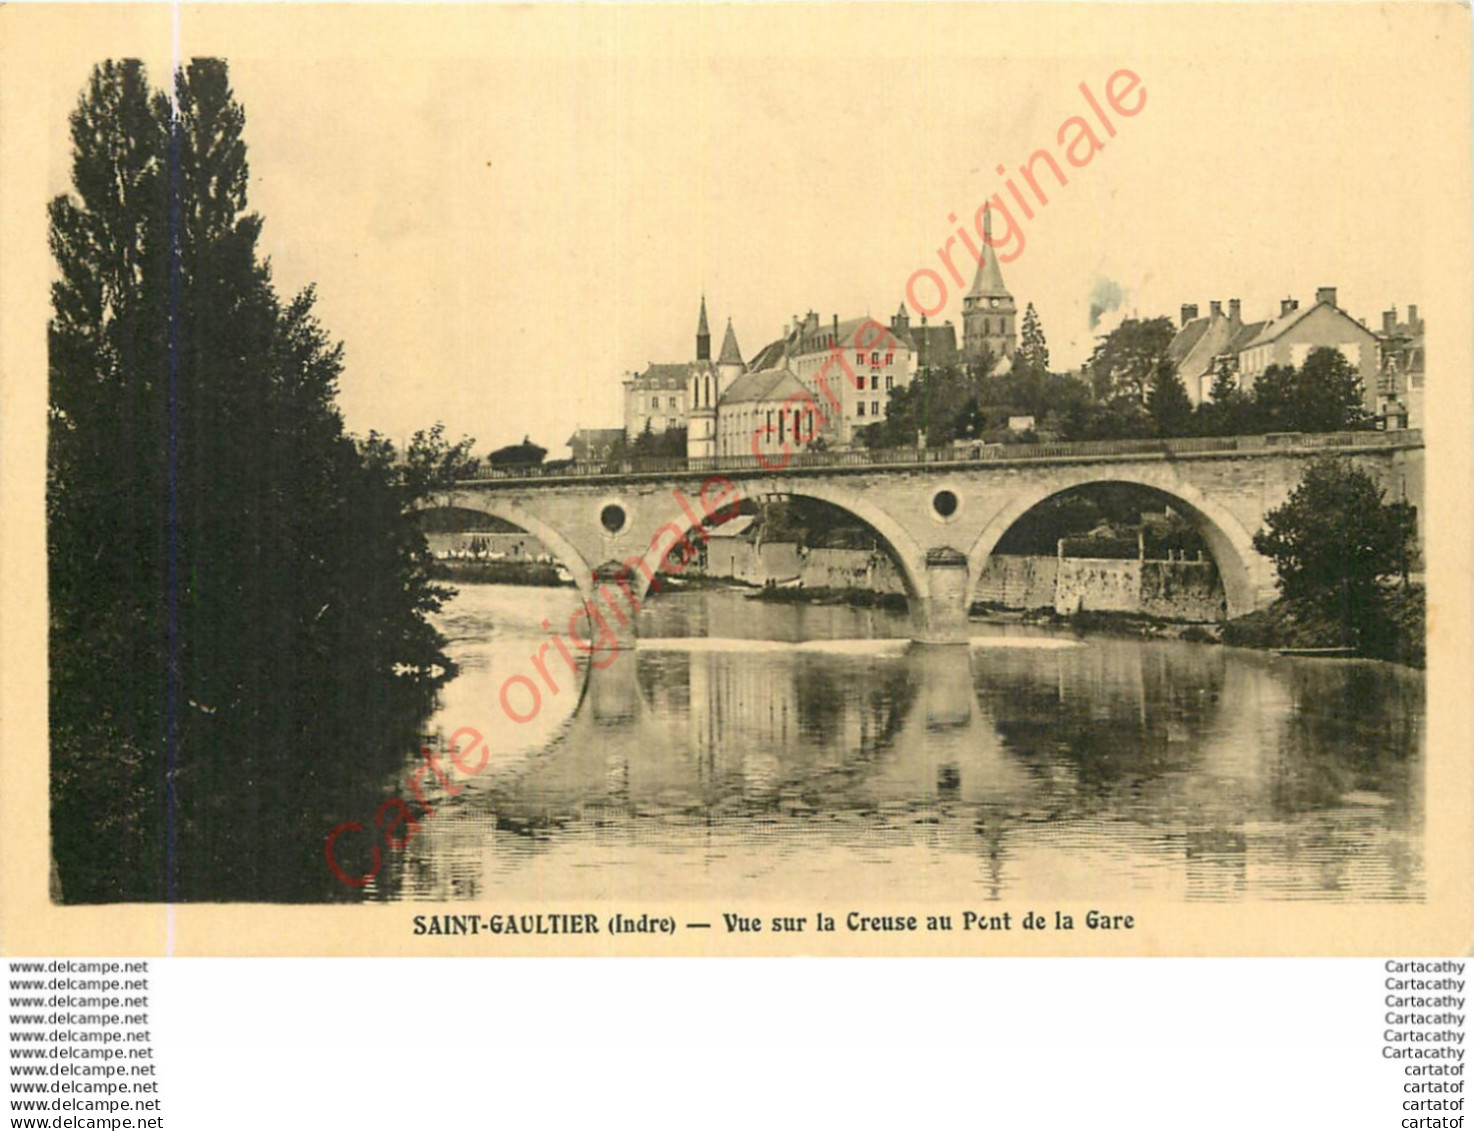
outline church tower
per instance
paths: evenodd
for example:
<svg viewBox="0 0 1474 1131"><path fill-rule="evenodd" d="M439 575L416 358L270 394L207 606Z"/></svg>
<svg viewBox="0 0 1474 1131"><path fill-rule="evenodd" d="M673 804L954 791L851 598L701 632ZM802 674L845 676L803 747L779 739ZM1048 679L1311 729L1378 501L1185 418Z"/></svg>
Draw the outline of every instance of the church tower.
<svg viewBox="0 0 1474 1131"><path fill-rule="evenodd" d="M710 336L705 299L703 294L701 300L699 319L696 334L696 361L701 362L710 361Z"/></svg>
<svg viewBox="0 0 1474 1131"><path fill-rule="evenodd" d="M996 251L991 245L991 207L984 210L984 243L982 254L971 289L963 300L964 335L963 352L964 361L974 362L980 359L985 349L990 350L995 359L1012 361L1017 345L1016 319L1017 311L1014 299L1003 281Z"/></svg>

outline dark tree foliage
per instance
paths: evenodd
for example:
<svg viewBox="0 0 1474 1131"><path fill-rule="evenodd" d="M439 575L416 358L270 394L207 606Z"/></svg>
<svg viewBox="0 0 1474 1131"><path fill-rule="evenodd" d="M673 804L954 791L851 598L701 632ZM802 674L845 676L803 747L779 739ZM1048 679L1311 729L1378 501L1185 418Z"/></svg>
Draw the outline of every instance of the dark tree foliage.
<svg viewBox="0 0 1474 1131"><path fill-rule="evenodd" d="M1147 409L1156 425L1159 435L1166 437L1184 436L1192 432L1193 418L1193 407L1183 384L1172 364L1164 358L1159 362L1147 398Z"/></svg>
<svg viewBox="0 0 1474 1131"><path fill-rule="evenodd" d="M491 467L500 469L536 467L541 465L547 453L547 449L531 442L529 438L525 437L521 443L503 446L489 453L487 461Z"/></svg>
<svg viewBox="0 0 1474 1131"><path fill-rule="evenodd" d="M1385 621L1384 580L1405 571L1416 528L1416 511L1407 503L1385 503L1382 491L1369 476L1340 459L1329 457L1313 462L1287 502L1266 515L1266 526L1253 537L1254 547L1275 562L1282 596L1292 602L1304 602L1341 627L1344 643L1362 645Z"/></svg>
<svg viewBox="0 0 1474 1131"><path fill-rule="evenodd" d="M323 839L338 807L362 813L344 792L350 774L363 781L366 760L413 736L414 722L448 667L440 638L426 619L445 595L428 581L426 547L410 509L427 475L401 464L386 440L346 435L335 401L343 354L317 321L311 289L283 302L256 248L262 220L248 211L244 113L232 94L223 61L193 60L175 76L175 101L152 89L137 60L97 66L72 117L73 191L50 204L50 243L58 269L49 334L50 423L48 477L53 851L63 898L70 902L207 898L317 898Z"/></svg>
<svg viewBox="0 0 1474 1131"><path fill-rule="evenodd" d="M1029 302L1022 321L1017 359L1028 369L1038 373L1048 374L1049 365L1049 348L1038 315L1033 304Z"/></svg>
<svg viewBox="0 0 1474 1131"><path fill-rule="evenodd" d="M622 440L616 445L615 458L652 458L661 459L684 458L687 453L687 429L683 427L667 429L656 433L647 421L646 429L632 442Z"/></svg>
<svg viewBox="0 0 1474 1131"><path fill-rule="evenodd" d="M1144 320L1128 319L1098 341L1088 365L1097 396L1103 401L1121 398L1140 404L1144 403L1159 365L1165 357L1176 331L1170 318L1158 317Z"/></svg>
<svg viewBox="0 0 1474 1131"><path fill-rule="evenodd" d="M976 412L979 394L978 381L962 366L948 365L923 369L909 385L894 387L888 396L885 419L862 430L860 434L866 446L875 449L915 446L923 432L928 447L943 446L959 436L959 424L964 428L977 425Z"/></svg>
<svg viewBox="0 0 1474 1131"><path fill-rule="evenodd" d="M1368 429L1374 422L1364 406L1364 388L1359 372L1338 349L1322 347L1313 350L1298 369L1292 366L1270 366L1257 380L1254 387L1254 400L1261 428L1266 431L1324 432Z"/></svg>

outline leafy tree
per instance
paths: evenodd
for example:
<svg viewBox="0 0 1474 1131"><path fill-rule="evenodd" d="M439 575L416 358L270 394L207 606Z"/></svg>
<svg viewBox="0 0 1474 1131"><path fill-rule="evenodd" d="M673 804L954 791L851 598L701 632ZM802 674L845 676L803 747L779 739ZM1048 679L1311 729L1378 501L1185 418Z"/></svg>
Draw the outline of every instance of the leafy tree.
<svg viewBox="0 0 1474 1131"><path fill-rule="evenodd" d="M1405 570L1409 546L1416 534L1416 513L1408 503L1384 503L1383 493L1368 475L1334 456L1312 463L1286 503L1267 514L1265 528L1254 535L1253 546L1275 562L1282 597L1308 604L1341 626L1343 641L1357 645L1377 629L1383 613L1383 579Z"/></svg>
<svg viewBox="0 0 1474 1131"><path fill-rule="evenodd" d="M1159 363L1166 357L1168 348L1175 334L1175 329L1170 319L1159 317L1145 320L1128 319L1098 341L1088 366L1097 395L1102 401L1123 398L1144 404Z"/></svg>
<svg viewBox="0 0 1474 1131"><path fill-rule="evenodd" d="M1359 371L1336 349L1321 346L1310 353L1301 367L1271 365L1256 381L1253 395L1265 430L1319 432L1368 429L1374 422L1364 406L1364 390Z"/></svg>
<svg viewBox="0 0 1474 1131"><path fill-rule="evenodd" d="M977 382L967 370L958 366L939 366L922 370L909 385L894 387L887 398L885 421L865 427L858 434L869 448L912 447L924 430L927 445L935 447L947 444L969 429L980 435L982 426Z"/></svg>
<svg viewBox="0 0 1474 1131"><path fill-rule="evenodd" d="M289 898L322 869L320 823L330 794L380 746L394 758L448 664L428 617L443 596L429 581L424 541L411 512L418 490L386 441L347 436L335 401L344 355L316 320L312 289L283 302L256 247L263 221L248 211L244 118L222 61L200 58L174 75L174 100L152 89L139 61L107 62L95 68L71 118L73 191L49 205L51 247L57 267L49 328L48 541L50 624L53 849L65 899Z"/></svg>
<svg viewBox="0 0 1474 1131"><path fill-rule="evenodd" d="M1041 373L1047 373L1049 368L1049 351L1044 333L1032 301L1027 306L1021 327L1020 342L1017 357L1031 370Z"/></svg>
<svg viewBox="0 0 1474 1131"><path fill-rule="evenodd" d="M1236 368L1228 357L1224 357L1219 359L1210 393L1210 399L1214 404L1225 405L1243 396L1239 383Z"/></svg>
<svg viewBox="0 0 1474 1131"><path fill-rule="evenodd" d="M1160 434L1165 437L1181 436L1190 432L1193 415L1193 407L1183 384L1171 362L1164 358L1159 362L1147 400L1147 408Z"/></svg>

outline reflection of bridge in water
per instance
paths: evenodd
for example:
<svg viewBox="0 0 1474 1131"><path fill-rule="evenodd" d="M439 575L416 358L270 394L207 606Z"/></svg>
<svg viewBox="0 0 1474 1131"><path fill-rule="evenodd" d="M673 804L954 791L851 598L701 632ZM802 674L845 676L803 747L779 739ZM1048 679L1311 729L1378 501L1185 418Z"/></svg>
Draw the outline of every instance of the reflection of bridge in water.
<svg viewBox="0 0 1474 1131"><path fill-rule="evenodd" d="M1424 456L1420 431L1084 443L925 451L845 452L797 455L783 462L756 458L671 461L613 467L591 465L537 476L527 473L466 482L432 500L432 507L455 507L493 515L532 533L568 566L586 599L613 601L608 584L620 578L632 602L641 602L672 551L701 538L700 522L738 499L797 498L825 501L874 528L896 563L907 591L914 640L957 644L967 640L967 614L988 557L1008 529L1033 507L1064 491L1101 483L1130 483L1154 493L1191 521L1205 540L1219 569L1230 617L1264 606L1274 597L1273 565L1253 548L1252 539L1268 511L1283 503L1300 480L1307 460L1328 453L1343 455L1371 474L1391 497L1422 505Z"/></svg>
<svg viewBox="0 0 1474 1131"><path fill-rule="evenodd" d="M471 782L454 815L439 816L420 846L428 858L472 861L461 888L481 884L493 841L500 846L496 867L547 867L560 846L576 846L577 867L589 867L589 845L605 845L616 862L656 846L667 864L686 851L737 858L760 843L767 864L820 848L886 859L969 860L975 882L993 898L1016 889L1022 873L1090 891L1093 883L1171 884L1181 896L1236 897L1257 886L1316 894L1358 890L1379 897L1415 894L1420 872L1413 831L1420 803L1418 741L1421 683L1386 665L1317 665L1194 645L1000 636L981 639L967 652L888 641L777 642L663 638L643 641L637 653L591 675L579 708L545 749L499 775ZM592 865L618 887L619 864Z"/></svg>

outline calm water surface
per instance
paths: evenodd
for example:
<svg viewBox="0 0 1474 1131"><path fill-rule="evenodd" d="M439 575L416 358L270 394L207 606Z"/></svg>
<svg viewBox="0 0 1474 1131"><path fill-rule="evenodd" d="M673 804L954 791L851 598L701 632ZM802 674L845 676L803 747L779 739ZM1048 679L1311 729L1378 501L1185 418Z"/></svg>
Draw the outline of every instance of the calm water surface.
<svg viewBox="0 0 1474 1131"><path fill-rule="evenodd" d="M390 852L368 895L383 899L757 899L773 895L851 896L860 883L871 902L939 893L980 901L1043 897L1065 900L1422 899L1423 673L1376 662L1295 659L1206 645L1083 637L1012 625L976 625L970 649L909 645L904 615L881 610L763 604L724 590L664 594L640 615L638 649L583 679L550 653L548 670L559 686L529 723L508 722L498 698L505 679L536 673L529 658L547 637L539 623L565 624L576 603L572 590L463 585L440 619L462 673L446 687L427 730L443 738L468 725L489 738L490 763L453 798L431 796L436 811L403 852Z"/></svg>

